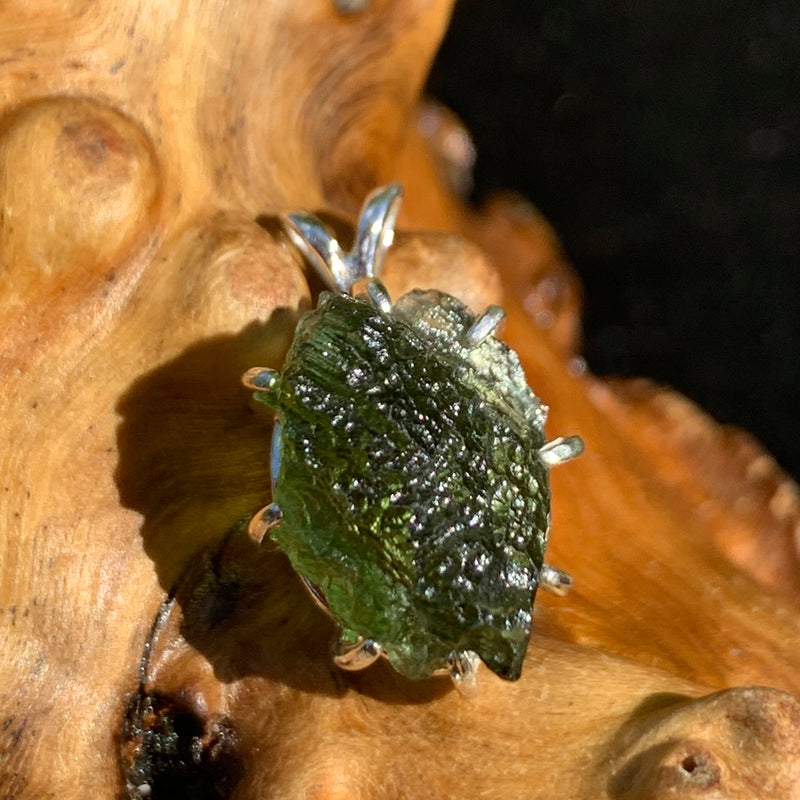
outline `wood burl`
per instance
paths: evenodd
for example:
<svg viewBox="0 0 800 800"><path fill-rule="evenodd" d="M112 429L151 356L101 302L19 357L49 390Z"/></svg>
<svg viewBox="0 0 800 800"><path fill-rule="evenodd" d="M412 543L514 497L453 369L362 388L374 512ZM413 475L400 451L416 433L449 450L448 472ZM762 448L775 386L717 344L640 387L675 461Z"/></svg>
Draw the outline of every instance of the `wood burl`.
<svg viewBox="0 0 800 800"><path fill-rule="evenodd" d="M416 124L420 87L451 10L451 0L375 0L348 14L331 0L198 0L194 3L47 0L5 3L0 10L0 360L3 439L0 502L0 796L11 798L426 798L791 798L800 797L800 632L797 489L749 436L717 426L685 399L647 383L601 381L586 371L580 356L580 288L544 219L517 198L498 198L475 214L450 195ZM366 193L394 179L409 189L397 239L385 263L385 280L393 297L412 287L436 287L460 297L476 310L500 301L509 311L504 337L519 353L534 391L551 407L548 436L580 433L588 451L553 476L553 526L548 559L573 574L576 588L567 598L539 597L523 677L509 684L482 670L480 694L469 702L442 680L409 682L381 663L361 673L343 674L329 660L332 625L308 598L280 551L249 536L246 520L269 500L270 417L253 408L239 378L249 366L280 366L298 319L320 290L278 224L276 214L300 208L324 212L344 238Z"/></svg>

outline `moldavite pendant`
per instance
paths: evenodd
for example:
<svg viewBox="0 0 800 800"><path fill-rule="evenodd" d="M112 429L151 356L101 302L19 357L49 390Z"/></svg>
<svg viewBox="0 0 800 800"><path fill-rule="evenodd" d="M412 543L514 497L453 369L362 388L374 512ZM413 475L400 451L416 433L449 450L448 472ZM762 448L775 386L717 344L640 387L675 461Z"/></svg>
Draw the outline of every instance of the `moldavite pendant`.
<svg viewBox="0 0 800 800"><path fill-rule="evenodd" d="M530 636L533 601L538 584L563 595L572 583L568 575L543 563L550 518L549 468L582 452L578 436L545 443L543 430L547 409L528 387L516 354L492 335L504 312L494 305L477 318L455 297L436 291L412 291L393 304L377 276L384 253L391 243L401 187L391 186L371 194L363 209L353 250L346 255L315 216L295 213L285 219L292 237L334 292L321 294L319 306L300 321L282 372L253 368L243 378L258 400L277 411L273 448L273 504L258 515L257 524L272 534L316 599L340 626L341 637L333 657L343 669L361 669L383 654L399 673L416 680L447 670L462 689L472 686L479 658L502 679L518 679ZM354 285L361 284L363 295L351 296Z"/></svg>

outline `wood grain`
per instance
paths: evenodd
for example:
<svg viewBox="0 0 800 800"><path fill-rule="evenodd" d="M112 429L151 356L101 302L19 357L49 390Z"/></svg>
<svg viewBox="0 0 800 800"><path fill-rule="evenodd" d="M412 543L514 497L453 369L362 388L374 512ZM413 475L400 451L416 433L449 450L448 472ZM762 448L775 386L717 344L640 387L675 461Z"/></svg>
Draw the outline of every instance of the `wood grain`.
<svg viewBox="0 0 800 800"><path fill-rule="evenodd" d="M447 193L414 123L419 89L451 8L449 0L374 1L361 13L340 14L329 0L224 3L202 0L191 5L77 1L5 4L0 12L0 426L3 430L0 559L0 795L25 800L50 797L421 798L556 798L762 797L795 798L798 779L800 616L798 612L797 489L751 440L720 428L679 397L643 384L603 383L587 373L580 357L580 288L545 220L517 200L499 200L476 216ZM536 629L523 679L511 685L484 673L480 697L468 704L441 682L406 683L383 665L351 677L334 670L328 657L329 623L306 598L282 555L251 540L242 522L267 501L270 419L252 408L238 378L252 365L279 366L298 317L318 291L274 219L277 213L304 207L328 212L346 228L369 189L398 176L410 188L401 232L386 264L386 282L395 294L415 284L456 292L476 308L503 298L509 311L506 338L519 351L531 383L552 409L549 433L583 435L588 453L555 474L551 559L577 579L573 595L537 602ZM169 592L177 597L151 640L151 626Z"/></svg>

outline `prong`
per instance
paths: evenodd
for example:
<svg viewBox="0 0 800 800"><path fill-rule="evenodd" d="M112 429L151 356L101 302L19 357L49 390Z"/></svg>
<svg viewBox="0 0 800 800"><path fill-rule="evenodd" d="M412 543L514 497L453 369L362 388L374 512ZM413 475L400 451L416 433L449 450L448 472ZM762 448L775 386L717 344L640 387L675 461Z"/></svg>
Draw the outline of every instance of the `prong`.
<svg viewBox="0 0 800 800"><path fill-rule="evenodd" d="M469 650L463 651L453 650L448 657L448 669L452 682L461 695L468 698L476 696L478 689L477 671L481 662L479 656L474 652Z"/></svg>
<svg viewBox="0 0 800 800"><path fill-rule="evenodd" d="M538 584L547 591L558 596L564 596L569 592L572 587L573 583L572 577L567 573L557 568L545 563L539 571L538 580Z"/></svg>
<svg viewBox="0 0 800 800"><path fill-rule="evenodd" d="M246 371L242 377L242 382L246 388L259 392L270 392L275 386L279 378L279 374L276 370L260 367L254 367Z"/></svg>
<svg viewBox="0 0 800 800"><path fill-rule="evenodd" d="M372 665L383 654L383 647L372 639L359 637L355 642L349 642L345 640L340 640L334 649L333 658L334 662L339 668L349 671L359 671Z"/></svg>
<svg viewBox="0 0 800 800"><path fill-rule="evenodd" d="M282 518L282 510L274 503L271 504L259 510L250 520L248 524L248 533L253 540L260 544L264 542L273 528L275 528Z"/></svg>
<svg viewBox="0 0 800 800"><path fill-rule="evenodd" d="M370 299L379 310L385 313L390 313L392 309L392 303L391 298L383 283L377 279L370 279L366 286L366 291Z"/></svg>
<svg viewBox="0 0 800 800"><path fill-rule="evenodd" d="M465 335L465 345L470 348L476 347L495 331L498 325L506 315L504 310L500 307L496 305L489 305L483 314L476 318L468 330Z"/></svg>
<svg viewBox="0 0 800 800"><path fill-rule="evenodd" d="M584 445L582 439L578 436L571 436L567 437L560 437L544 445L538 452L540 460L546 465L550 467L566 462L576 457L582 453L584 449Z"/></svg>
<svg viewBox="0 0 800 800"><path fill-rule="evenodd" d="M282 436L282 425L280 419L276 418L273 424L273 430L271 443L270 456L271 485L273 496L275 495L276 486L281 466L283 441Z"/></svg>
<svg viewBox="0 0 800 800"><path fill-rule="evenodd" d="M317 607L327 615L331 616L329 606L325 597L321 590L313 583L303 576L299 575L302 584Z"/></svg>

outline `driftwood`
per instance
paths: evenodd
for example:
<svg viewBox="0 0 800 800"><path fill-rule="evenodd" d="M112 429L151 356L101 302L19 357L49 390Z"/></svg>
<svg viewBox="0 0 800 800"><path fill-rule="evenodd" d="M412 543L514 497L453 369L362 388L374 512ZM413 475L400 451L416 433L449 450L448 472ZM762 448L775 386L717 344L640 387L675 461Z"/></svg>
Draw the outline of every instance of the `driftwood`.
<svg viewBox="0 0 800 800"><path fill-rule="evenodd" d="M502 198L474 216L449 196L413 123L419 88L452 4L372 2L364 11L343 15L332 2L197 2L192 9L118 1L7 5L1 11L0 266L3 469L0 553L0 796L18 799L53 797L420 798L794 798L800 781L800 585L797 489L746 435L720 428L684 399L644 382L603 382L586 373L578 356L580 290L545 222L522 203ZM317 291L273 215L302 206L330 212L344 231L367 191L394 178L408 186L401 233L386 262L386 282L394 295L411 286L439 286L478 307L501 298L509 313L505 337L519 352L534 390L551 406L549 434L581 433L588 452L554 474L551 561L574 575L577 586L567 599L539 598L535 631L522 680L506 684L483 670L479 697L464 701L443 681L405 682L383 664L349 676L334 669L327 654L331 623L310 603L281 553L253 541L243 521L267 501L270 420L250 406L239 376L253 364L279 366L295 322Z"/></svg>

